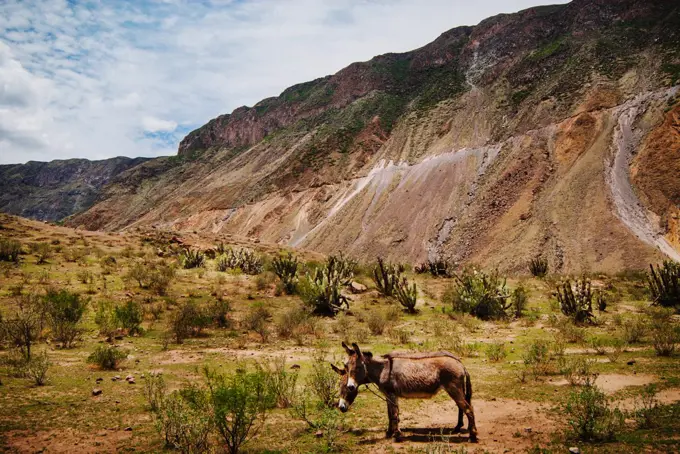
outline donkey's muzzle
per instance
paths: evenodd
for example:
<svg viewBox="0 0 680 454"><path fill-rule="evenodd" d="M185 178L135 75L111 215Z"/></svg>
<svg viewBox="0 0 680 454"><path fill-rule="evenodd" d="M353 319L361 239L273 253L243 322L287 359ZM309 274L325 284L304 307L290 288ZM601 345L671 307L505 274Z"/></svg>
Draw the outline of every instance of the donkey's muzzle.
<svg viewBox="0 0 680 454"><path fill-rule="evenodd" d="M338 407L342 413L347 412L349 408L349 406L345 400L341 398L338 404Z"/></svg>

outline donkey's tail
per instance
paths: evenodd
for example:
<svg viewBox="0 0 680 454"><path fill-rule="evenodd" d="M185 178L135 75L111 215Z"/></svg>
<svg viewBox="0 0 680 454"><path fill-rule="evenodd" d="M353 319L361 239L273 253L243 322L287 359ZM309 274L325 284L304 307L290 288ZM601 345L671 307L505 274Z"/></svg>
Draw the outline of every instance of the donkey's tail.
<svg viewBox="0 0 680 454"><path fill-rule="evenodd" d="M472 386L469 373L468 372L466 368L465 371L465 398L468 404L471 404L472 392Z"/></svg>

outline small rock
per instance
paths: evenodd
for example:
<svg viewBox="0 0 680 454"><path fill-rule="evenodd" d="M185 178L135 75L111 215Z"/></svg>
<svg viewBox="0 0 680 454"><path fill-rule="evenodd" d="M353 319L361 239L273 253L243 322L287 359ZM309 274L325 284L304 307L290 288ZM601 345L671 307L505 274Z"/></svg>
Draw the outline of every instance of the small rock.
<svg viewBox="0 0 680 454"><path fill-rule="evenodd" d="M128 381L130 380L134 380L134 377L131 375L127 375L125 379Z"/></svg>
<svg viewBox="0 0 680 454"><path fill-rule="evenodd" d="M352 293L356 293L356 294L365 292L367 290L366 286L360 283L353 281L350 285L350 290Z"/></svg>
<svg viewBox="0 0 680 454"><path fill-rule="evenodd" d="M315 433L315 435L318 439L319 438L323 436L323 431L320 430Z"/></svg>
<svg viewBox="0 0 680 454"><path fill-rule="evenodd" d="M298 370L300 369L300 365L296 364L294 364L289 368L294 370Z"/></svg>
<svg viewBox="0 0 680 454"><path fill-rule="evenodd" d="M132 427L129 426L125 428L124 431L131 431L133 430Z"/></svg>
<svg viewBox="0 0 680 454"><path fill-rule="evenodd" d="M532 432L532 428L531 427L528 427L524 428L524 430L526 433L530 433Z"/></svg>
<svg viewBox="0 0 680 454"><path fill-rule="evenodd" d="M113 381L117 381L121 380L121 377L118 375L115 376L110 379Z"/></svg>
<svg viewBox="0 0 680 454"><path fill-rule="evenodd" d="M134 378L131 379L126 381L130 384L135 384L135 382Z"/></svg>
<svg viewBox="0 0 680 454"><path fill-rule="evenodd" d="M95 387L92 391L92 395L95 396L101 395L103 393L102 389L96 388Z"/></svg>
<svg viewBox="0 0 680 454"><path fill-rule="evenodd" d="M96 382L102 382L103 380L103 378L102 377L98 377L97 379L96 377Z"/></svg>
<svg viewBox="0 0 680 454"><path fill-rule="evenodd" d="M636 362L636 360L629 360L627 363L627 365L631 366L635 364Z"/></svg>
<svg viewBox="0 0 680 454"><path fill-rule="evenodd" d="M569 449L569 453L572 454L580 454L580 449L577 447L570 447Z"/></svg>

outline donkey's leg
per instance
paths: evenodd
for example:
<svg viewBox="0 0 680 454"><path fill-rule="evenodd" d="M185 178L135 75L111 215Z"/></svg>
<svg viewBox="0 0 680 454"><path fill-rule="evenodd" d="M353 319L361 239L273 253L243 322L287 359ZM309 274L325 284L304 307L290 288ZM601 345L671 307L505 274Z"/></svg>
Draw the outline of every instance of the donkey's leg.
<svg viewBox="0 0 680 454"><path fill-rule="evenodd" d="M463 412L468 417L468 428L471 442L477 442L477 432L473 409L471 405L466 399L462 389L454 383L449 383L445 388L450 397L454 400L459 409L459 414L458 423L455 429L460 430L463 424L462 419Z"/></svg>
<svg viewBox="0 0 680 454"><path fill-rule="evenodd" d="M388 413L389 423L388 430L386 434L387 438L393 437L397 438L401 436L401 433L399 429L399 410L397 397L393 394L387 394L386 396Z"/></svg>

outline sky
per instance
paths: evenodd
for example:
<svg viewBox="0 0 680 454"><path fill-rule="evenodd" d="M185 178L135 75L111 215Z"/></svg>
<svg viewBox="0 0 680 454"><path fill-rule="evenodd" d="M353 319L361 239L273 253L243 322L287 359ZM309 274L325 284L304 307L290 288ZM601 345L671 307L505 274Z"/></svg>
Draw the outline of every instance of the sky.
<svg viewBox="0 0 680 454"><path fill-rule="evenodd" d="M288 86L334 73L355 61L364 61L386 52L403 52L423 46L450 28L460 25L474 25L485 18L503 12L512 12L545 3L566 3L562 0L288 0L0 0L0 164L73 158L103 159L116 156L147 157L176 154L178 142L189 132L217 116L281 93Z"/></svg>

